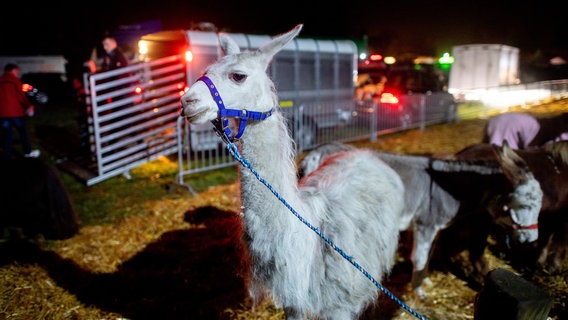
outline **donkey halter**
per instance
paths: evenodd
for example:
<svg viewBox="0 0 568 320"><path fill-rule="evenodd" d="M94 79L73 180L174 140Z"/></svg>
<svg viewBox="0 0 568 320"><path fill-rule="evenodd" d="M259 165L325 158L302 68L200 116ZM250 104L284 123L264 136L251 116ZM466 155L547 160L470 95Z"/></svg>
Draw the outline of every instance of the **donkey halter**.
<svg viewBox="0 0 568 320"><path fill-rule="evenodd" d="M534 229L538 230L538 222L533 224L527 225L522 225L513 219L509 209L508 206L504 206L503 209L503 211L507 212L509 216L511 219L511 223L510 228L513 230L534 230Z"/></svg>
<svg viewBox="0 0 568 320"><path fill-rule="evenodd" d="M244 132L248 120L259 121L265 120L267 118L272 115L274 108L266 112L250 111L243 109L242 110L236 109L226 109L222 99L218 91L210 78L204 75L195 80L204 82L209 90L219 109L219 114L218 118L211 121L213 123L215 132L224 139L230 142L234 142L239 140ZM237 134L233 135L229 126L229 117L237 118L240 119Z"/></svg>

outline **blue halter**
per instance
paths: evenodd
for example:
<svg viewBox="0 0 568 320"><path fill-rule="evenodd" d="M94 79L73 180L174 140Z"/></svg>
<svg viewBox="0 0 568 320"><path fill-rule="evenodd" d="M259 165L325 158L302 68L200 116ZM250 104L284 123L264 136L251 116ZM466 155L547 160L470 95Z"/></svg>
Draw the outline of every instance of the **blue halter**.
<svg viewBox="0 0 568 320"><path fill-rule="evenodd" d="M201 81L206 84L219 109L219 117L216 119L211 121L215 127L217 134L231 142L239 140L244 132L246 126L247 120L260 121L265 119L272 115L273 109L266 112L251 111L235 109L225 109L224 104L217 89L211 80L211 79L204 75L198 78L196 81ZM228 126L228 117L240 118L238 129L238 133L235 135L231 135L231 130Z"/></svg>

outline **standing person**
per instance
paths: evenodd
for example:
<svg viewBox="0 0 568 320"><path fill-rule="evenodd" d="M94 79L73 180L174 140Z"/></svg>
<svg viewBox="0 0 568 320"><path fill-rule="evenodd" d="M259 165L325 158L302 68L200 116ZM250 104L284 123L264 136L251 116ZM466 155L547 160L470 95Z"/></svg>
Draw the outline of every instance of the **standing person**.
<svg viewBox="0 0 568 320"><path fill-rule="evenodd" d="M524 113L509 112L496 115L489 120L486 126L484 135L483 142L488 143L495 144L499 146L503 146L503 141L506 140L509 146L514 149L525 149L538 133L540 127L536 118L531 115Z"/></svg>
<svg viewBox="0 0 568 320"><path fill-rule="evenodd" d="M20 69L18 65L11 63L5 65L3 74L0 78L0 118L3 135L3 159L12 159L13 139L13 132L12 127L16 128L20 137L25 157L38 158L41 152L36 149L32 150L30 141L25 122L25 116L33 116L33 108L24 92L22 90L22 83L20 79Z"/></svg>
<svg viewBox="0 0 568 320"><path fill-rule="evenodd" d="M549 142L567 140L568 138L568 113L564 113L556 116L545 118L537 118L530 114L517 112L506 112L490 118L485 128L483 142L495 144L500 146L506 140L511 148L516 149L529 149L544 145Z"/></svg>
<svg viewBox="0 0 568 320"><path fill-rule="evenodd" d="M84 67L88 68L88 71L92 73L101 72L112 70L129 65L129 61L125 54L119 46L116 39L109 35L105 35L101 42L103 50L99 52L98 48L93 48L89 59L83 63Z"/></svg>
<svg viewBox="0 0 568 320"><path fill-rule="evenodd" d="M105 52L102 63L102 71L106 71L128 66L129 62L126 56L123 51L119 47L115 38L111 36L105 36L102 41L103 48Z"/></svg>

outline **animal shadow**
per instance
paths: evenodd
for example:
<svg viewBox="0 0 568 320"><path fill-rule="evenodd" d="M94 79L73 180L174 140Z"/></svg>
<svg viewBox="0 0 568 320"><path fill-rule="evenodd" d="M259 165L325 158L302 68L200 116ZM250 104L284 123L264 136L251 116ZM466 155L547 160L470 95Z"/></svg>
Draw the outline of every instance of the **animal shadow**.
<svg viewBox="0 0 568 320"><path fill-rule="evenodd" d="M45 269L57 284L76 296L83 304L96 306L102 310L118 313L130 319L223 319L229 317L222 312L228 308L237 308L246 298L245 279L247 275L248 265L240 239L242 230L238 215L234 212L224 211L214 207L204 207L186 212L184 221L199 224L197 228L171 231L163 234L158 240L148 245L140 252L119 266L117 271L112 273L95 273L81 268L72 260L63 258L52 251L45 250L30 241L18 241L3 245L0 249L0 263L5 264L15 260L22 262L36 263Z"/></svg>

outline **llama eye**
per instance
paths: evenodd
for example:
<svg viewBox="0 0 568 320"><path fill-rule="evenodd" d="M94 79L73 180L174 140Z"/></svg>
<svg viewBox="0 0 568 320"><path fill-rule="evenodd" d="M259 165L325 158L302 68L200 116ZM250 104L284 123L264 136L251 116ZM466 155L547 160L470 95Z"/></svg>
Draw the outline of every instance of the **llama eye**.
<svg viewBox="0 0 568 320"><path fill-rule="evenodd" d="M237 73L231 73L229 76L229 78L233 81L237 83L241 83L245 81L243 80L246 80L247 76L245 74Z"/></svg>

